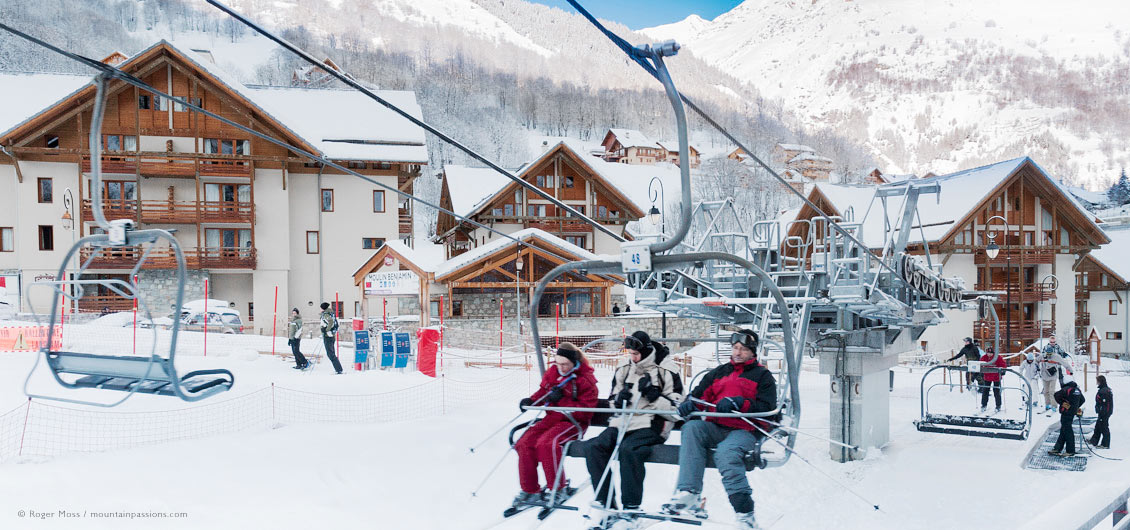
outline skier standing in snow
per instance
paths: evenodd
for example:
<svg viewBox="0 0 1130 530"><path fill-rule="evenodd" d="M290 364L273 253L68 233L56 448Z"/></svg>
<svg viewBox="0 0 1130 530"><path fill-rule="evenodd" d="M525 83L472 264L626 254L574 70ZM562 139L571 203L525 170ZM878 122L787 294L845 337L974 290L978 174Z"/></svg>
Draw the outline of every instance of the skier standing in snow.
<svg viewBox="0 0 1130 530"><path fill-rule="evenodd" d="M296 363L295 369L305 369L308 365L308 361L300 351L300 345L302 326L302 320L298 308L292 308L291 319L288 324L288 343L291 347L293 356Z"/></svg>
<svg viewBox="0 0 1130 530"><path fill-rule="evenodd" d="M568 441L581 438L591 419L592 413L572 413L573 420L580 425L580 430L564 413L552 411L525 431L514 447L518 455L518 468L521 490L514 500L514 508L524 504L546 500L545 493L539 483L537 471L539 462L546 479L547 489L555 487L553 483L562 460L562 445ZM534 394L521 400L519 405L522 410L544 399L546 406L575 407L595 407L598 399L597 381L587 359L573 343L563 342L558 348L554 364L546 370L538 389ZM562 471L560 481L556 485L559 490L568 484Z"/></svg>
<svg viewBox="0 0 1130 530"><path fill-rule="evenodd" d="M971 337L964 338L964 345L959 352L945 362L951 362L959 358L964 357L966 362L980 360L981 353ZM973 389L973 384L975 377L973 373L966 371L966 384L971 392Z"/></svg>
<svg viewBox="0 0 1130 530"><path fill-rule="evenodd" d="M331 310L329 302L323 302L320 306L322 310L320 321L320 327L324 345L327 356L330 360L336 373L339 375L343 373L342 367L335 352L335 339L339 325L338 320Z"/></svg>
<svg viewBox="0 0 1130 530"><path fill-rule="evenodd" d="M999 414L1002 402L1001 399L1001 382L1003 371L994 371L990 370L982 373L981 376L983 380L981 387L981 411L983 414L986 410L991 387L993 391L995 403L995 412ZM1007 363L1004 358L995 352L991 345L987 351L980 359L985 365L1003 370L1007 368Z"/></svg>
<svg viewBox="0 0 1130 530"><path fill-rule="evenodd" d="M1075 456L1075 444L1073 422L1076 416L1082 413L1081 408L1085 401L1085 397L1070 374L1064 374L1063 379L1063 386L1059 391L1055 392L1054 397L1059 406L1060 416L1060 433L1053 449L1049 454L1055 456ZM1066 445L1066 452L1062 451Z"/></svg>
<svg viewBox="0 0 1130 530"><path fill-rule="evenodd" d="M752 491L746 476L745 455L756 447L761 434L756 428L769 429L768 424L755 420L751 423L744 418L711 417L703 421L689 421L699 418L691 415L700 407L689 398L679 405L678 410L681 416L688 419L682 430L679 458L679 473L676 493L662 508L663 513L671 515L704 513L701 495L707 452L714 448L713 457L729 500L736 514L738 527L744 529L757 529ZM732 354L731 361L712 370L706 374L689 396L715 404L714 411L721 413L747 413L772 411L777 407L775 379L767 368L758 363L757 352L759 338L754 331L742 330L731 335Z"/></svg>
<svg viewBox="0 0 1130 530"><path fill-rule="evenodd" d="M624 432L618 453L620 468L622 506L624 510L637 510L641 504L645 474L645 461L651 453L653 446L663 444L672 429L674 419L658 415L642 414L620 414L611 419L608 428L595 438L582 442L581 446L594 487L600 485L593 504L601 511L607 505L615 510L615 500L609 501L609 486L613 477L611 472L605 473L620 434ZM677 366L665 345L653 342L645 332L637 331L625 338L624 345L629 358L620 363L614 371L609 401L613 407L673 411L682 398L683 386ZM599 528L629 527L634 521L632 514L607 514L601 520Z"/></svg>
<svg viewBox="0 0 1130 530"><path fill-rule="evenodd" d="M1053 409L1053 403L1055 403L1055 387L1058 380L1061 369L1059 362L1054 358L1054 354L1050 353L1044 353L1043 358L1040 362L1039 377L1042 384L1042 388L1045 404L1045 411L1049 411Z"/></svg>
<svg viewBox="0 0 1130 530"><path fill-rule="evenodd" d="M1058 372L1058 380L1062 384L1064 375L1072 372L1067 367L1068 363L1067 360L1071 357L1057 343L1057 339L1053 336L1048 339L1048 344L1045 345L1042 350L1046 358L1050 357L1060 364L1061 368Z"/></svg>
<svg viewBox="0 0 1130 530"><path fill-rule="evenodd" d="M1109 420L1113 412L1113 394L1107 383L1106 377L1102 375L1098 375L1096 379L1098 386L1096 397L1095 410L1098 417L1090 442L1093 445L1100 448L1109 449L1110 445L1110 439Z"/></svg>

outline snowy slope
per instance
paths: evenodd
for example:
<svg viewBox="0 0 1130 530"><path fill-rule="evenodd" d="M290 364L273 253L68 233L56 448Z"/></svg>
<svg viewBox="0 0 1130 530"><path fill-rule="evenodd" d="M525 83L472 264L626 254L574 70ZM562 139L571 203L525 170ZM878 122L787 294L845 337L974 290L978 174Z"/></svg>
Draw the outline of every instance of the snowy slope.
<svg viewBox="0 0 1130 530"><path fill-rule="evenodd" d="M1095 188L1118 174L1114 169L1127 162L1130 152L1118 140L1122 126L1107 118L1109 104L1120 117L1126 94L1116 88L1125 77L1130 39L1114 21L1130 18L1130 3L1113 0L1086 3L1086 7L1052 0L1004 0L999 2L902 0L781 2L766 0L749 0L705 25L694 19L642 31L655 38L677 37L692 53L744 80L770 98L781 99L786 109L800 113L808 126L827 125L866 139L877 157L889 157L893 164L884 172L947 172L986 162L1024 155L1054 161L1049 169Z"/></svg>

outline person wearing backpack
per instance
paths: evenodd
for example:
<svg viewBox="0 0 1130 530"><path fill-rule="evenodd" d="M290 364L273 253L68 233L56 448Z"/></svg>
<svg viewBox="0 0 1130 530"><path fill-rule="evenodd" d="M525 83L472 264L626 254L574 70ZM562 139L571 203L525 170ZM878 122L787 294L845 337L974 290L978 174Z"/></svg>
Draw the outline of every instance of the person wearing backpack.
<svg viewBox="0 0 1130 530"><path fill-rule="evenodd" d="M339 325L338 320L332 311L328 302L323 302L320 306L322 310L320 321L320 326L324 345L327 356L330 360L337 375L344 373L342 367L335 352L335 340Z"/></svg>
<svg viewBox="0 0 1130 530"><path fill-rule="evenodd" d="M294 368L299 370L307 368L308 364L308 360L304 357L300 350L301 335L302 327L302 321L299 310L296 307L292 309L291 318L288 324L288 343L291 347L296 365Z"/></svg>
<svg viewBox="0 0 1130 530"><path fill-rule="evenodd" d="M593 505L597 510L603 512L606 506L615 511L616 505L614 500L609 501L609 487L613 477L611 470L605 472L619 439L620 445L617 457L620 463L620 487L622 507L625 512L639 509L642 501L646 462L654 446L664 444L677 418L674 408L681 400L684 391L678 368L668 348L663 344L652 341L645 331L637 331L625 338L624 347L629 356L614 369L609 402L615 408L622 409L667 410L673 413L669 416L619 413L609 421L609 427L596 437L580 443L594 487L598 486ZM611 512L604 515L597 527L603 529L615 529L633 525L635 514Z"/></svg>
<svg viewBox="0 0 1130 530"><path fill-rule="evenodd" d="M1098 448L1109 449L1110 445L1110 438L1109 421L1110 417L1113 413L1113 394L1107 383L1106 377L1099 374L1096 378L1099 387L1096 396L1095 410L1098 417L1090 443Z"/></svg>
<svg viewBox="0 0 1130 530"><path fill-rule="evenodd" d="M1055 393L1054 398L1059 405L1060 417L1060 433L1052 450L1047 453L1054 456L1075 456L1075 446L1073 422L1077 416L1082 414L1081 408L1085 401L1085 397L1070 374L1063 374L1063 387ZM1062 451L1066 448L1066 452Z"/></svg>

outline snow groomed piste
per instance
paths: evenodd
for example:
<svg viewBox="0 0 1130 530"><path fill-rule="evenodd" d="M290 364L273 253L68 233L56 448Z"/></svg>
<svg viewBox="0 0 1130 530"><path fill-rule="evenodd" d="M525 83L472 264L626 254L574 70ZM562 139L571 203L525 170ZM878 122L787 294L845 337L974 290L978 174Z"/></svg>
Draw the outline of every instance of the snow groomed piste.
<svg viewBox="0 0 1130 530"><path fill-rule="evenodd" d="M626 241L589 218L381 98L347 76L330 69L330 74L581 220L622 241L622 259L573 262L557 267L541 280L531 302L530 324L541 372L545 371L537 324L538 301L552 280L571 270L620 275L636 290L639 305L708 320L718 326L738 326L758 332L763 352L775 347L782 360L776 410L753 413L694 412L692 416L768 421L770 425L746 461L747 471L784 466L793 455L812 466L794 450L801 416L800 370L806 343L821 357L821 372L832 376L831 409L835 425L828 440L830 457L841 462L857 459L861 448L887 443L887 391L884 380L892 359L928 327L943 321L942 310L973 310L992 318L992 295L968 292L941 276L941 265L921 261L907 253L919 196L938 192L938 184L905 183L886 187L878 196L903 199L899 208L888 212L886 203L860 220L829 216L790 187L820 218L784 226L765 220L752 227L752 235L723 232L714 220L731 212L732 203L692 203L689 164L681 166L681 213L675 234L652 241ZM126 392L119 401L95 404L65 396L28 396L109 407L118 405L137 392L174 396L186 401L200 400L232 388L234 377L228 370L199 370L180 376L174 365L179 320L175 318L167 357L160 357L155 339L148 356L116 356L60 351L49 340L42 351L55 380L69 391L91 388ZM121 80L333 168L362 179L522 244L508 235L370 179L333 162L277 140L156 89L117 68L65 51L0 23L1 28L97 70L95 117L104 111L103 91L111 79ZM681 160L689 160L685 103L747 153L753 153L676 89L665 63L680 50L674 42L634 47L605 28L575 0L568 2L663 86L675 112ZM177 240L163 230L136 230L129 221L104 219L100 201L95 201L94 218L107 233L85 237L72 248L60 267L60 278L71 256L85 245L100 251L120 246L147 246L134 271L139 270L159 240L166 240L176 257L180 281L176 305L182 304L186 269ZM1031 407L1023 421L930 411L923 377L921 431L1024 440L1032 426ZM135 282L79 278L42 284L55 289L48 326L55 327L60 296L81 299L84 286L102 285L148 309ZM578 510L565 504L578 489L550 489L547 500L513 506L507 518L538 506L540 521L559 509ZM605 415L592 425L604 426L610 414L657 414L648 410L610 408L606 401L593 408L530 406L529 410L564 413L591 412ZM214 0L207 1L311 64L319 64L312 56ZM888 220L880 253L862 243L866 217L873 212ZM100 183L100 119L95 119L90 132L94 186ZM663 445L647 461L677 466L678 446ZM701 526L703 521L664 514L633 512L636 517ZM1056 468L1043 457L1029 458L1031 468ZM848 387L877 398L853 403ZM753 157L770 175L785 183L770 167ZM858 493L851 492L876 510L881 508ZM1031 388L1023 387L1026 403L1031 401ZM566 445L568 456L580 456Z"/></svg>

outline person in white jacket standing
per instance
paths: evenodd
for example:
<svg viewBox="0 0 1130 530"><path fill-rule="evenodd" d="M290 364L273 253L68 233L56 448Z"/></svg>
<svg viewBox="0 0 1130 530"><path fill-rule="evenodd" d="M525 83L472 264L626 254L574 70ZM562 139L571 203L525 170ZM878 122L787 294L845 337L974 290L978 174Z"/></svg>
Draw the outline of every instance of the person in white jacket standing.
<svg viewBox="0 0 1130 530"><path fill-rule="evenodd" d="M654 446L663 444L672 429L675 415L639 414L621 413L611 418L608 428L595 438L581 443L593 484L598 489L594 502L601 509L615 506L614 502L609 502L609 485L613 476L611 472L605 473L621 431L624 433L617 456L620 463L621 497L624 510L638 509L642 500L646 461ZM612 407L624 409L667 410L674 411L684 392L678 368L667 347L659 343L653 343L645 332L638 331L625 338L625 347L629 357L615 368L609 401ZM611 513L602 519L599 528L616 528L629 525L633 514Z"/></svg>
<svg viewBox="0 0 1130 530"><path fill-rule="evenodd" d="M1019 371L1030 386L1032 394L1029 398L1028 406L1034 407L1036 402L1036 393L1039 387L1039 363L1036 362L1035 354L1031 353L1027 353L1024 360L1019 366Z"/></svg>

